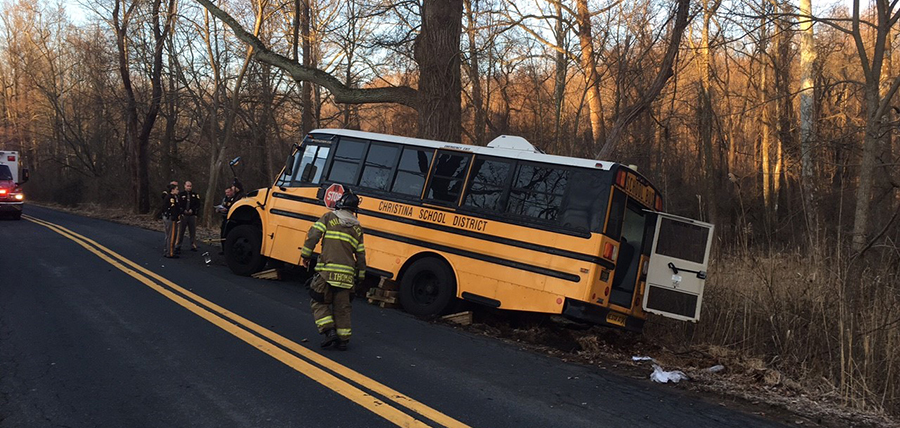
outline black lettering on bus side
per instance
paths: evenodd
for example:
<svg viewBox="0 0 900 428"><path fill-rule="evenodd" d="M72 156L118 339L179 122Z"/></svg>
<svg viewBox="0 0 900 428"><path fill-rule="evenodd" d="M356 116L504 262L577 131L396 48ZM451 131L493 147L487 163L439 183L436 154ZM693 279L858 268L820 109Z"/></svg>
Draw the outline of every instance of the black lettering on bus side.
<svg viewBox="0 0 900 428"><path fill-rule="evenodd" d="M484 231L488 221L482 220L478 220L471 218L454 215L453 225L463 229L466 229L480 231Z"/></svg>
<svg viewBox="0 0 900 428"><path fill-rule="evenodd" d="M445 215L444 213L431 210L424 209L420 210L419 219L432 222L446 224L445 219Z"/></svg>

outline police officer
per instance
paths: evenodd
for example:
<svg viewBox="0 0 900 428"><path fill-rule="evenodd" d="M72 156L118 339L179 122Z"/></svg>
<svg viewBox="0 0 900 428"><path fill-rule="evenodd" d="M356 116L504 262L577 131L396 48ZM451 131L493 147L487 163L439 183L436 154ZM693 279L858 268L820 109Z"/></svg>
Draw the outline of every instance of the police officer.
<svg viewBox="0 0 900 428"><path fill-rule="evenodd" d="M232 205L238 200L238 196L233 185L225 189L225 195L222 200L221 204L216 207L216 212L222 215L222 222L220 228L220 237L224 239L225 237L225 230L227 223L227 219L228 213ZM224 249L225 243L223 239L222 244L222 250L219 254L224 254Z"/></svg>
<svg viewBox="0 0 900 428"><path fill-rule="evenodd" d="M179 193L177 185L169 183L167 190L167 194L163 199L163 207L162 216L164 223L166 238L166 244L164 252L164 256L168 258L175 258L179 257L175 254L177 225L182 213L182 208L178 196Z"/></svg>
<svg viewBox="0 0 900 428"><path fill-rule="evenodd" d="M335 210L326 213L311 227L301 251L302 265L307 268L313 250L322 238L322 250L315 267L317 273L313 279L310 287L311 305L315 322L319 332L326 337L321 343L321 348L327 348L335 344L338 350L346 350L351 334L351 296L353 286L364 278L366 266L362 229L356 215L360 201L359 197L347 189L335 206Z"/></svg>
<svg viewBox="0 0 900 428"><path fill-rule="evenodd" d="M185 191L179 194L179 202L183 211L183 215L178 227L176 249L176 253L180 253L182 245L185 229L189 230L191 241L191 251L197 251L196 238L196 219L201 207L200 195L192 190L192 182L185 180Z"/></svg>

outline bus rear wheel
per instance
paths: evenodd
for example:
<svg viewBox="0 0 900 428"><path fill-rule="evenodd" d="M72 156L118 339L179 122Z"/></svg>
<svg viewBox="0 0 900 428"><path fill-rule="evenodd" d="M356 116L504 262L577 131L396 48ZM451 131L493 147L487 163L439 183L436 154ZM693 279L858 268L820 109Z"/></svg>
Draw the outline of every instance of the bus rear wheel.
<svg viewBox="0 0 900 428"><path fill-rule="evenodd" d="M228 233L225 242L225 253L226 261L229 267L236 275L247 276L260 271L264 268L267 260L261 253L261 232L257 227L250 225L241 225L236 227Z"/></svg>
<svg viewBox="0 0 900 428"><path fill-rule="evenodd" d="M456 295L456 282L451 268L441 260L429 257L421 259L413 263L404 273L401 279L399 295L400 303L405 311L414 315L425 317L441 315L449 308Z"/></svg>

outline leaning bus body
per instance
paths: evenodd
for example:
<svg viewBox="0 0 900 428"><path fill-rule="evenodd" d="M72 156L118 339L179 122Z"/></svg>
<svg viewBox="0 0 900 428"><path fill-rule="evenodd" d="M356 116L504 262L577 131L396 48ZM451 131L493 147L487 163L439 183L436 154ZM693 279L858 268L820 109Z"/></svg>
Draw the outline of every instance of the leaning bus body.
<svg viewBox="0 0 900 428"><path fill-rule="evenodd" d="M225 234L228 263L236 273L249 274L262 268L266 258L300 265L300 248L310 226L327 210L323 201L323 190L333 183L344 184L363 197L358 214L366 232L367 272L400 282L400 300L405 310L420 315L438 315L456 298L503 309L565 315L572 318L640 331L647 316L644 292L662 199L656 189L639 173L617 163L544 155L518 137L501 137L486 148L347 130L314 130L294 152L273 187L252 192L231 209ZM240 240L246 246L259 246L258 254L236 263L228 244ZM703 289L696 296L697 317ZM653 310L666 316L666 308Z"/></svg>

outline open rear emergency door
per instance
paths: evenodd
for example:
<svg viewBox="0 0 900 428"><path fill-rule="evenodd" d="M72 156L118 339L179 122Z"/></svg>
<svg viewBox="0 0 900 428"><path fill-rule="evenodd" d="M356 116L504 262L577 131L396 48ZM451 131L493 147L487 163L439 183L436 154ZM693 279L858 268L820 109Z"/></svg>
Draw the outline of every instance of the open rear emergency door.
<svg viewBox="0 0 900 428"><path fill-rule="evenodd" d="M710 224L661 212L652 212L657 216L657 220L646 280L646 288L643 298L643 308L646 312L680 320L697 322L699 319L714 226Z"/></svg>

